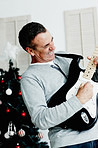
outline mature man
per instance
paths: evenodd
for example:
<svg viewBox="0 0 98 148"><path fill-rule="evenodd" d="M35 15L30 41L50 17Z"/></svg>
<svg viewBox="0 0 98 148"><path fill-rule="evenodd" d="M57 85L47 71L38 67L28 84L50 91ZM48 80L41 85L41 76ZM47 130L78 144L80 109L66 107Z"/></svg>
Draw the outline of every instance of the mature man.
<svg viewBox="0 0 98 148"><path fill-rule="evenodd" d="M31 63L27 70L26 70L22 76L21 81L21 89L23 98L29 112L33 124L41 129L49 129L49 137L51 145L52 148L58 148L62 147L71 148L97 148L98 146L98 122L95 123L91 129L79 132L78 130L74 130L70 128L62 128L58 126L56 126L65 121L75 114L76 113L83 108L83 105L91 99L92 99L93 93L93 87L91 83L89 82L84 83L86 84L81 84L79 88L77 93L67 100L60 104L53 107L48 107L47 105L52 96L67 82L70 64L72 59L55 55L54 50L55 52L55 47L54 45L53 38L49 32L44 26L40 24L35 22L32 22L27 24L20 30L19 35L19 40L20 44L24 50L28 52L31 56ZM94 64L98 65L98 55L93 61ZM97 74L94 75L97 77Z"/></svg>

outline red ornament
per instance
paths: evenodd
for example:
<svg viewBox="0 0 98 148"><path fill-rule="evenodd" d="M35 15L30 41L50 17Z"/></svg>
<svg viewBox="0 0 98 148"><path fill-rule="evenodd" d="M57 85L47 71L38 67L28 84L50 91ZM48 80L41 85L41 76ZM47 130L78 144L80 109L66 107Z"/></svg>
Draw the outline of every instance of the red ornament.
<svg viewBox="0 0 98 148"><path fill-rule="evenodd" d="M20 148L20 147L18 142L16 148Z"/></svg>
<svg viewBox="0 0 98 148"><path fill-rule="evenodd" d="M26 113L24 111L20 114L24 117L26 116Z"/></svg>
<svg viewBox="0 0 98 148"><path fill-rule="evenodd" d="M25 135L25 131L22 129L21 128L18 132L19 137L24 137Z"/></svg>
<svg viewBox="0 0 98 148"><path fill-rule="evenodd" d="M16 148L20 148L20 146L16 146Z"/></svg>
<svg viewBox="0 0 98 148"><path fill-rule="evenodd" d="M18 77L19 81L21 78L20 74Z"/></svg>
<svg viewBox="0 0 98 148"><path fill-rule="evenodd" d="M6 112L9 113L10 111L10 110L7 106Z"/></svg>
<svg viewBox="0 0 98 148"><path fill-rule="evenodd" d="M4 83L4 80L2 78L1 83Z"/></svg>
<svg viewBox="0 0 98 148"><path fill-rule="evenodd" d="M43 138L43 134L44 133L40 132L39 131L38 136L41 140Z"/></svg>
<svg viewBox="0 0 98 148"><path fill-rule="evenodd" d="M21 91L19 89L19 95L22 95Z"/></svg>

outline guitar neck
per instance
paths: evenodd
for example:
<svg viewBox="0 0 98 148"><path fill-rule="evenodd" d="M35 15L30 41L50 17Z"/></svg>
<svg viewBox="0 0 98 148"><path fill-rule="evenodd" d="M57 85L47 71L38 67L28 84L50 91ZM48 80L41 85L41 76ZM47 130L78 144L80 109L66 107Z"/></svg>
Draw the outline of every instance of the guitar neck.
<svg viewBox="0 0 98 148"><path fill-rule="evenodd" d="M97 46L92 56L90 61L89 62L87 67L83 75L84 78L90 80L93 76L94 73L96 69L96 64L93 63L94 58L97 56L98 56L98 48Z"/></svg>

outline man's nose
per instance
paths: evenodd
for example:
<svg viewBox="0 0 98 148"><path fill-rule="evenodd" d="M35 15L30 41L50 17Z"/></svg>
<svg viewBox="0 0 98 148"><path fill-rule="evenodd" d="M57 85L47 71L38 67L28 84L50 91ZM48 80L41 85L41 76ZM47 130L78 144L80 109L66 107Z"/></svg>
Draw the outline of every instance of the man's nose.
<svg viewBox="0 0 98 148"><path fill-rule="evenodd" d="M49 50L50 49L51 50L55 50L55 47L53 42L51 42Z"/></svg>

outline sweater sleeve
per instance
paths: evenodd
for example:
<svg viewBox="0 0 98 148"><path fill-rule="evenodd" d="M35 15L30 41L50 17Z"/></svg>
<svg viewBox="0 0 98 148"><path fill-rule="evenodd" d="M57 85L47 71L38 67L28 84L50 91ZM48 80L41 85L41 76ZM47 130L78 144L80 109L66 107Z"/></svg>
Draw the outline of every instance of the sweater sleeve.
<svg viewBox="0 0 98 148"><path fill-rule="evenodd" d="M25 103L31 117L31 120L34 125L35 123L35 126L41 129L45 129L45 130L55 126L61 123L69 118L78 111L82 108L82 104L79 101L75 96L69 99L68 101L64 102L57 106L50 108L47 107L47 105L43 88L36 78L33 78L25 77L21 79L21 90L24 102Z"/></svg>

